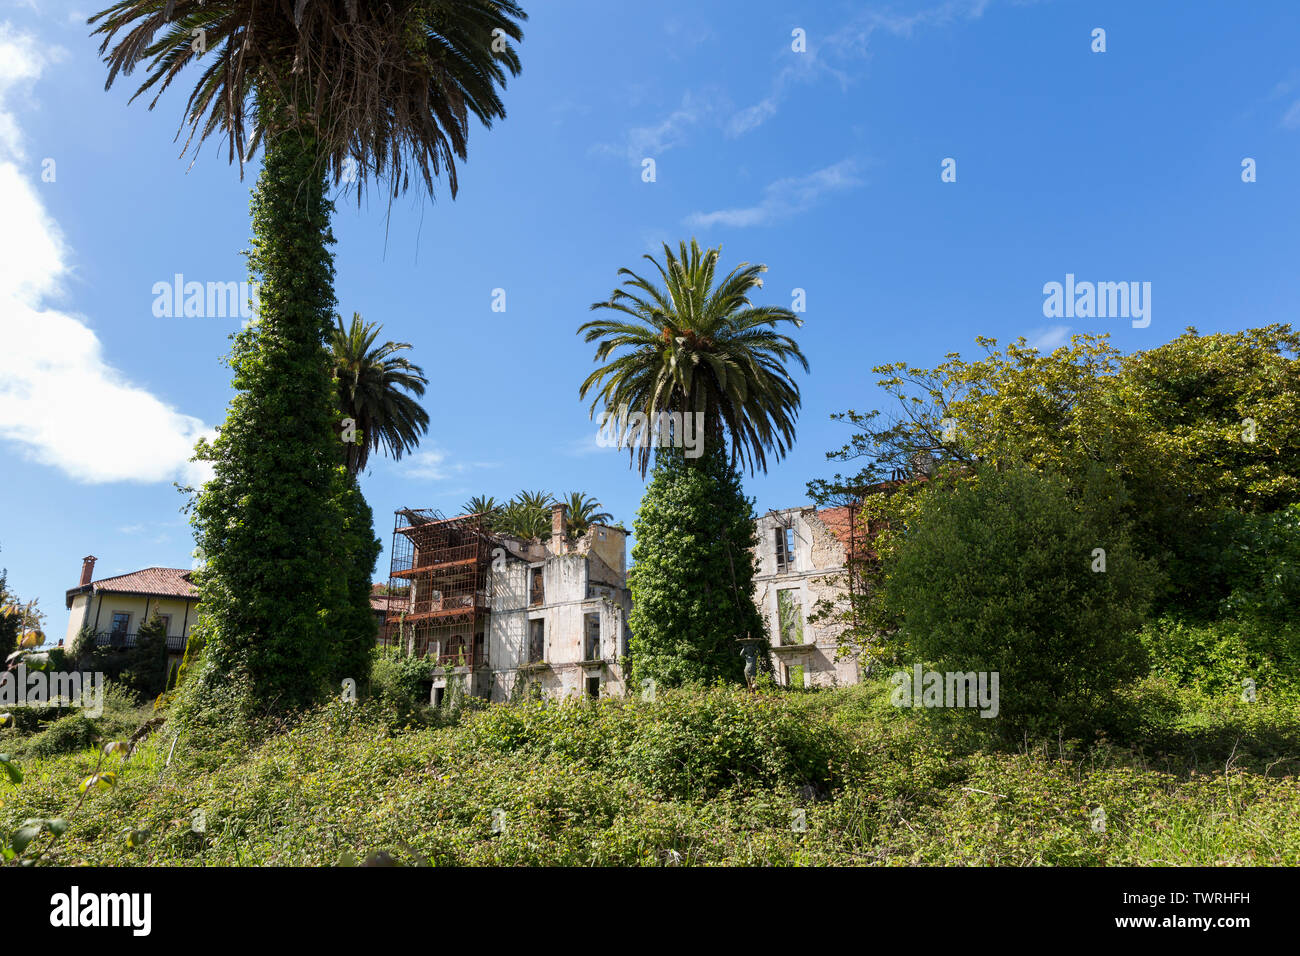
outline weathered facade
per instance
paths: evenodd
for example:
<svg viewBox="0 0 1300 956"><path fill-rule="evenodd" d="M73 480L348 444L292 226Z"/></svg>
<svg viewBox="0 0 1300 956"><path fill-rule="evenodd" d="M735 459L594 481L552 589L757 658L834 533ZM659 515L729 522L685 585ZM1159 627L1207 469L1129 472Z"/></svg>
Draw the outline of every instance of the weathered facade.
<svg viewBox="0 0 1300 956"><path fill-rule="evenodd" d="M794 508L769 512L757 520L758 544L756 554L755 601L767 625L767 636L777 682L787 686L822 687L859 683L860 675L858 658L839 654L839 639L844 625L827 622L812 623L809 619L827 603L840 611L847 607L848 559L855 545L853 508Z"/></svg>
<svg viewBox="0 0 1300 956"><path fill-rule="evenodd" d="M627 619L632 603L626 584L626 530L594 523L582 538L569 537L564 506L557 505L552 512L552 533L549 541L527 541L490 532L475 515L442 520L426 512L399 512L389 593L388 619L382 640L401 643L412 655L434 657L440 665L433 682L432 699L435 703L457 686L465 693L499 701L527 696L622 695L625 687L621 659L627 657ZM402 514L426 517L431 520L403 519Z"/></svg>

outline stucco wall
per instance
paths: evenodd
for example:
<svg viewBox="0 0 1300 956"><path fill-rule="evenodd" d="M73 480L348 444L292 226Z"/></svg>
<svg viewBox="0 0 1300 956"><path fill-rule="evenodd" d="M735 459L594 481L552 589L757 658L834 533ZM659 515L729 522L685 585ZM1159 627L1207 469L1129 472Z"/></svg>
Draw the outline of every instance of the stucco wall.
<svg viewBox="0 0 1300 956"><path fill-rule="evenodd" d="M92 624L97 632L105 633L111 630L114 612L125 612L131 615L127 633L136 633L145 619L146 607L151 618L155 612L169 616L168 637L187 636L194 623L196 602L182 598L154 597L106 592L100 592L92 595L81 594L73 596L73 604L70 610L65 642L70 646L83 624ZM186 615L188 605L188 621Z"/></svg>
<svg viewBox="0 0 1300 956"><path fill-rule="evenodd" d="M625 588L614 588L614 598L588 597L591 576L587 555L573 553L548 557L544 562L526 562L512 557L491 573L492 608L489 623L489 674L484 676L481 691L495 700L509 700L517 681L529 680L547 697L585 694L585 679L600 676L602 694L621 694L625 691L617 659L630 600ZM597 613L600 624L600 665L588 662L585 652L585 616ZM528 659L530 621L543 621L545 643L544 666L530 666ZM542 569L544 600L540 606L530 606L529 576L534 566Z"/></svg>

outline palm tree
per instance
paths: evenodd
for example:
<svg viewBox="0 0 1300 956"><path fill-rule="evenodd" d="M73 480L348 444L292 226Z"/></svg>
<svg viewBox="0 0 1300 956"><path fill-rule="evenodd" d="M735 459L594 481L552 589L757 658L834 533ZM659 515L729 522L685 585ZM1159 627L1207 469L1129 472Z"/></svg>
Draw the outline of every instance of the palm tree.
<svg viewBox="0 0 1300 956"><path fill-rule="evenodd" d="M480 515L483 527L489 531L496 531L503 512L503 506L492 496L477 495L469 499L462 507L462 515Z"/></svg>
<svg viewBox="0 0 1300 956"><path fill-rule="evenodd" d="M471 498L462 506L462 513L466 515L473 515L477 514L491 517L498 513L502 507L494 497L478 495Z"/></svg>
<svg viewBox="0 0 1300 956"><path fill-rule="evenodd" d="M335 181L355 176L358 201L369 179L386 180L396 195L407 188L414 170L432 195L436 176L445 172L453 199L458 189L456 160L466 160L470 112L486 126L506 115L498 88L522 68L511 42L520 43L526 14L514 0L391 0L385 4L330 0L121 0L90 18L110 71L106 87L147 60L146 76L132 100L157 87L150 109L186 66L198 63L202 70L186 104L187 145L196 148L216 130L228 140L229 159L243 164L264 140L268 151L281 148L280 135L293 129Z"/></svg>
<svg viewBox="0 0 1300 956"><path fill-rule="evenodd" d="M512 500L524 508L548 513L551 506L555 503L555 499L549 492L520 490Z"/></svg>
<svg viewBox="0 0 1300 956"><path fill-rule="evenodd" d="M418 445L420 435L428 431L429 415L407 392L422 397L428 381L421 368L395 353L413 348L409 343L386 342L381 346L374 346L382 326L372 323L364 323L360 314L354 312L350 326L345 328L339 316L330 341L340 408L344 418L352 420L360 438L345 445L346 466L351 477L365 469L370 453L383 448L395 461Z"/></svg>
<svg viewBox="0 0 1300 956"><path fill-rule="evenodd" d="M575 537L582 537L593 523L606 524L613 521L613 515L600 509L604 506L598 500L581 492L575 491L570 493L562 503L566 503L570 532Z"/></svg>
<svg viewBox="0 0 1300 956"><path fill-rule="evenodd" d="M508 502L499 508L492 522L492 527L494 531L523 539L544 538L549 535L551 527L550 508L554 500L548 492L540 491L533 492L521 491Z"/></svg>
<svg viewBox="0 0 1300 956"><path fill-rule="evenodd" d="M731 448L731 462L766 471L769 452L779 460L791 448L800 401L799 390L785 366L792 359L808 370L808 362L793 339L777 331L779 323L803 324L791 310L778 306L754 306L748 295L761 286L765 266L742 263L714 286L720 249L702 250L693 238L689 246L683 241L677 255L664 243L664 264L647 254L662 278L662 287L624 267L618 273L628 278L606 301L594 303L591 309L618 312L621 316L589 321L579 328L585 342L599 341L594 360L599 363L618 355L594 371L580 386L580 398L595 390L591 413L600 405L613 416L624 406L653 422L660 413L701 414L706 449ZM651 458L650 441L628 443L644 477Z"/></svg>
<svg viewBox="0 0 1300 956"><path fill-rule="evenodd" d="M211 462L214 475L198 493L191 513L197 542L208 560L199 580L200 626L208 636L203 683L227 683L247 673L253 698L281 712L312 703L342 675L365 681L374 638L368 584L378 550L365 500L342 480L338 401L327 343L335 322L334 271L327 177L353 179L359 200L368 182L384 182L394 196L409 188L413 172L432 195L436 176L445 175L451 196L457 193L456 161L465 159L471 113L485 126L506 115L500 89L521 69L516 50L525 14L514 0L293 0L122 0L90 18L108 69L107 86L143 65L144 77L132 99L154 89L151 107L188 65L199 71L182 115L186 151L218 133L240 166L263 146L262 167L254 194L250 274L259 284L259 320L237 334L230 358L236 391L215 441L200 443L199 457Z"/></svg>

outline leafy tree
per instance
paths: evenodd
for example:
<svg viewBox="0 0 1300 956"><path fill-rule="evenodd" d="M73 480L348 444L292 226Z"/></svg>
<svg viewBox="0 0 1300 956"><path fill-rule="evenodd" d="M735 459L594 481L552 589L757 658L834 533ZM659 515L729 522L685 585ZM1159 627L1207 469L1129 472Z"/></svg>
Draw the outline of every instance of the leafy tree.
<svg viewBox="0 0 1300 956"><path fill-rule="evenodd" d="M119 676L119 680L141 696L147 698L155 697L164 691L168 675L168 664L166 640L166 624L156 613L137 630L135 647L124 652L108 652L120 653L123 659L123 669Z"/></svg>
<svg viewBox="0 0 1300 956"><path fill-rule="evenodd" d="M647 254L663 281L662 287L624 267L618 273L629 278L605 301L594 303L590 309L612 311L627 316L597 319L579 326L585 342L598 342L594 361L601 364L580 386L580 398L594 390L593 416L598 405L615 417L623 405L654 420L660 412L702 414L704 447L730 447L732 463L765 471L769 452L779 461L792 444L800 399L799 390L786 368L786 362L797 362L807 371L808 363L794 339L776 330L784 322L800 328L802 321L789 309L779 306L754 306L748 296L762 284L763 265L741 264L714 286L720 249L702 250L693 238L689 247L683 241L676 255L665 243L663 265ZM652 457L650 444L641 440L628 447L644 476Z"/></svg>
<svg viewBox="0 0 1300 956"><path fill-rule="evenodd" d="M1081 484L1026 468L979 467L967 472L941 473L912 499L910 508L876 540L880 558L878 625L893 637L883 651L905 669L918 662L941 672L998 672L1000 685L998 718L978 721L1013 740L1023 733L1081 733L1111 702L1116 687L1142 673L1145 664L1138 635L1160 580L1155 563L1138 554L1124 510L1123 486L1095 468Z"/></svg>
<svg viewBox="0 0 1300 956"><path fill-rule="evenodd" d="M67 660L74 666L81 666L82 662L88 659L95 651L97 636L92 624L83 624L74 637L66 652Z"/></svg>
<svg viewBox="0 0 1300 956"><path fill-rule="evenodd" d="M696 461L687 460L680 449L659 449L652 476L634 523L633 567L628 575L634 603L629 622L634 682L650 679L667 686L693 681L744 680L740 638L763 636L764 626L752 599L754 569L751 549L757 545L752 501L744 496L738 470L728 462L721 448L713 447Z"/></svg>
<svg viewBox="0 0 1300 956"><path fill-rule="evenodd" d="M0 569L0 669L4 666L6 659L17 650L21 639L24 647L34 647L44 643L45 637L42 627L46 616L39 609L35 600L23 604L16 593L9 590L7 583L7 569Z"/></svg>
<svg viewBox="0 0 1300 956"><path fill-rule="evenodd" d="M1296 611L1300 606L1300 504L1294 504L1278 511L1264 514L1233 515L1227 545L1221 555L1228 594L1222 601L1221 610L1226 615L1274 625L1296 623Z"/></svg>
<svg viewBox="0 0 1300 956"><path fill-rule="evenodd" d="M133 647L96 646L91 635L89 643L77 642L83 648L78 651L91 669L104 674L108 679L121 684L134 695L148 699L156 697L165 690L168 677L168 663L165 622L155 613L139 626Z"/></svg>
<svg viewBox="0 0 1300 956"><path fill-rule="evenodd" d="M822 503L854 500L883 479L931 472L944 464L1024 465L1080 478L1087 469L1100 465L1121 479L1129 490L1128 509L1144 552L1169 569L1170 586L1164 605L1215 607L1225 594L1225 582L1211 573L1225 533L1219 526L1229 512L1267 512L1300 499L1300 336L1288 326L1275 325L1238 333L1201 336L1193 330L1158 348L1125 356L1109 344L1107 335L1075 335L1069 344L1044 355L1020 339L999 351L995 339L978 338L986 356L969 361L954 353L933 370L894 362L876 367L880 386L896 400L892 414L847 412L834 417L855 427L850 441L827 457L842 462L863 462L858 474L810 482L809 493Z"/></svg>
<svg viewBox="0 0 1300 956"><path fill-rule="evenodd" d="M184 113L195 147L216 130L228 139L230 159L242 162L263 145L263 164L253 202L254 238L249 257L251 278L260 281L260 321L237 336L230 360L237 391L217 439L197 450L216 472L193 506L196 540L208 564L197 576L203 609L195 629L209 659L203 682L251 687L259 705L283 710L312 702L325 692L350 641L362 549L348 538L354 507L336 434L339 418L325 343L333 325L334 300L327 176L355 178L358 201L367 183L383 181L397 194L409 187L412 171L432 195L434 178L445 173L452 196L457 192L456 161L466 157L470 113L486 126L505 114L499 88L521 68L515 48L525 14L512 0L400 0L382 5L305 0L291 5L250 0L123 0L91 18L109 69L109 85L144 62L146 75L136 94L165 89L186 66L198 63L201 71Z"/></svg>
<svg viewBox="0 0 1300 956"><path fill-rule="evenodd" d="M339 316L329 340L342 417L353 422L359 439L345 444L346 464L351 477L365 470L371 452L382 449L395 460L418 446L420 436L428 431L429 415L411 396L423 396L428 381L421 368L395 353L412 348L409 343L386 342L381 346L374 346L382 328L374 323L363 323L360 314L354 312L350 326L345 328Z"/></svg>

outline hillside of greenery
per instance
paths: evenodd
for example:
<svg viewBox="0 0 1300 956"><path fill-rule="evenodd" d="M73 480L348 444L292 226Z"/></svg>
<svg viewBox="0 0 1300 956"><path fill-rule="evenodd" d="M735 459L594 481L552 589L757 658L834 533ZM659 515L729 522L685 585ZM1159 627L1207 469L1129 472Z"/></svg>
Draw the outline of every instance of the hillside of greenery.
<svg viewBox="0 0 1300 956"><path fill-rule="evenodd" d="M1300 695L1264 690L1251 702L1238 693L1201 691L1155 675L1124 688L1109 722L1085 742L1057 738L994 746L967 724L892 706L884 680L829 692L721 687L661 691L655 700L615 699L460 705L435 711L409 704L398 668L378 666L377 693L363 703L332 702L273 728L224 719L218 707L175 742L166 722L129 753L101 754L106 740L126 740L152 711L117 691L98 720L74 715L0 731L0 745L22 782L0 775L0 834L27 830L23 853L10 862L37 859L65 865L576 865L1300 865ZM96 772L111 779L78 787Z"/></svg>

